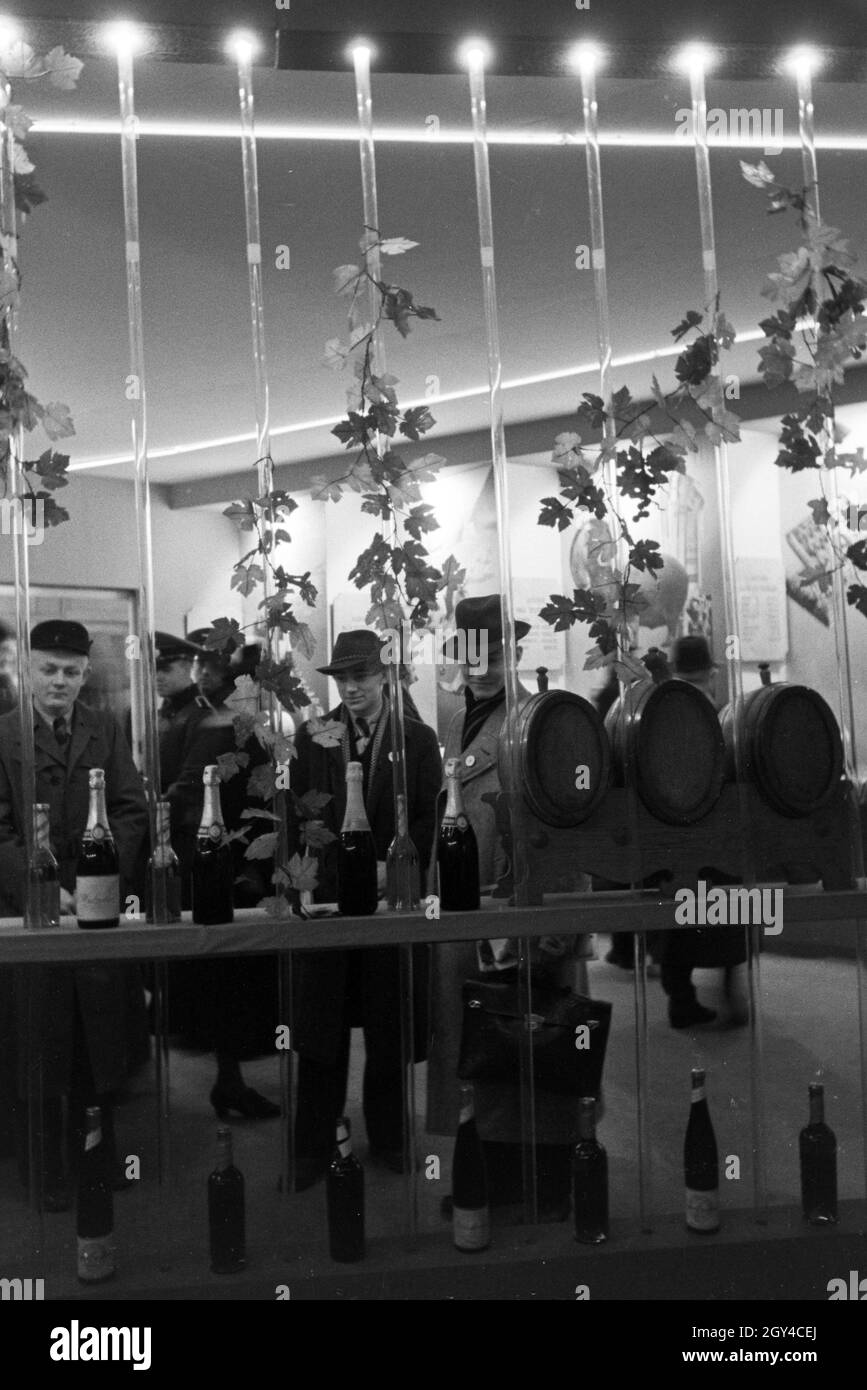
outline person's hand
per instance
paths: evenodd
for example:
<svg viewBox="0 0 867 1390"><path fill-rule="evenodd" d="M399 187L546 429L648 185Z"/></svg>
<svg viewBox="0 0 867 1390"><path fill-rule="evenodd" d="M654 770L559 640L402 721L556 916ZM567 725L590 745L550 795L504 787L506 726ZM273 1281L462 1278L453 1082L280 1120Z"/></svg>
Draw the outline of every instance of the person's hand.
<svg viewBox="0 0 867 1390"><path fill-rule="evenodd" d="M377 861L377 886L378 896L380 899L385 897L387 889L387 866L385 861Z"/></svg>
<svg viewBox="0 0 867 1390"><path fill-rule="evenodd" d="M60 911L62 915L74 915L76 910L75 896L67 890L61 886L60 889Z"/></svg>

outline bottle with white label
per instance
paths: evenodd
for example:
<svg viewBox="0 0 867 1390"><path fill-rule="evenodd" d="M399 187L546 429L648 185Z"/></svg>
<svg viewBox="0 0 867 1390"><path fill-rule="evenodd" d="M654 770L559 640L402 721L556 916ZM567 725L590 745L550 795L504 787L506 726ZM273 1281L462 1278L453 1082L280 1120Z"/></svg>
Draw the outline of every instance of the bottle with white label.
<svg viewBox="0 0 867 1390"><path fill-rule="evenodd" d="M110 1280L115 1275L115 1259L113 1225L113 1198L110 1180L108 1156L103 1138L101 1111L97 1106L87 1108L84 1147L79 1163L76 1219L78 1263L78 1280L90 1284Z"/></svg>
<svg viewBox="0 0 867 1390"><path fill-rule="evenodd" d="M452 1168L453 1240L457 1249L466 1252L482 1251L490 1245L490 1212L484 1156L474 1116L474 1095L472 1085L462 1084L460 1118L455 1145Z"/></svg>
<svg viewBox="0 0 867 1390"><path fill-rule="evenodd" d="M686 1196L686 1225L692 1232L713 1233L720 1227L719 1202L719 1168L717 1147L705 1092L705 1073L703 1069L692 1069L692 1093L690 1113L684 1144L684 1165Z"/></svg>
<svg viewBox="0 0 867 1390"><path fill-rule="evenodd" d="M233 919L233 893L234 871L232 852L222 814L219 783L219 768L216 764L206 765L203 771L203 809L194 852L192 870L192 919L194 923L207 925L232 923Z"/></svg>
<svg viewBox="0 0 867 1390"><path fill-rule="evenodd" d="M89 774L90 799L88 817L78 856L75 887L76 911L79 927L91 929L113 928L119 926L120 896L119 869L117 849L109 825L106 807L104 769L92 768Z"/></svg>
<svg viewBox="0 0 867 1390"><path fill-rule="evenodd" d="M60 886L58 862L51 849L50 834L49 807L47 803L35 803L33 807L33 854L28 866L28 888L26 926L32 928L54 927L60 925Z"/></svg>

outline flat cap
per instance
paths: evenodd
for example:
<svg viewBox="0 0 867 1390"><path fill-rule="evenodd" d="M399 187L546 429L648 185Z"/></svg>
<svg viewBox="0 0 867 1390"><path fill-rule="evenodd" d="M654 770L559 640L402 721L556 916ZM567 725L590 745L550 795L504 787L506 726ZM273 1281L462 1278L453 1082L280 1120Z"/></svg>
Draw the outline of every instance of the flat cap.
<svg viewBox="0 0 867 1390"><path fill-rule="evenodd" d="M91 648L91 640L87 630L81 623L65 620L48 620L33 626L30 636L30 645L32 650L45 651L65 651L88 656Z"/></svg>

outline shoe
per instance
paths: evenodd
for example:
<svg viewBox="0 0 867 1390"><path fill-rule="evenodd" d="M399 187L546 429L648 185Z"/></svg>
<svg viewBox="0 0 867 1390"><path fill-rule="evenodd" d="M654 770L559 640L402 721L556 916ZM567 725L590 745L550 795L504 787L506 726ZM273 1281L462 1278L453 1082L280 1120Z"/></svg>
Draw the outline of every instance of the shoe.
<svg viewBox="0 0 867 1390"><path fill-rule="evenodd" d="M277 1118L280 1114L280 1107L259 1094L253 1088L242 1085L223 1085L216 1083L210 1094L210 1101L219 1120L226 1120L231 1110L248 1119L264 1119Z"/></svg>
<svg viewBox="0 0 867 1390"><path fill-rule="evenodd" d="M684 1029L701 1026L712 1022L717 1016L716 1011L704 1007L696 1000L689 1004L677 1006L670 1004L668 1012L670 1026L675 1029Z"/></svg>
<svg viewBox="0 0 867 1390"><path fill-rule="evenodd" d="M383 1167L396 1174L403 1174L406 1170L402 1149L381 1149L370 1145L369 1150L370 1162Z"/></svg>

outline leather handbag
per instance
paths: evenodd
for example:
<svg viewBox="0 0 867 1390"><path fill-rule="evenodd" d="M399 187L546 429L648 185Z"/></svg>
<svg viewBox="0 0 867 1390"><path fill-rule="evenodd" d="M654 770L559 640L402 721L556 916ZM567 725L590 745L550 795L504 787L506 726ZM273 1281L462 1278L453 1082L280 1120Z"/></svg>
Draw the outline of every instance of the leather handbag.
<svg viewBox="0 0 867 1390"><path fill-rule="evenodd" d="M463 1023L457 1076L462 1080L519 1083L521 1038L532 1035L534 1084L541 1090L561 1094L599 1097L612 1005L542 981L532 983L532 1010L528 1018L519 1000L519 988L514 974L510 979L467 980L463 987Z"/></svg>

